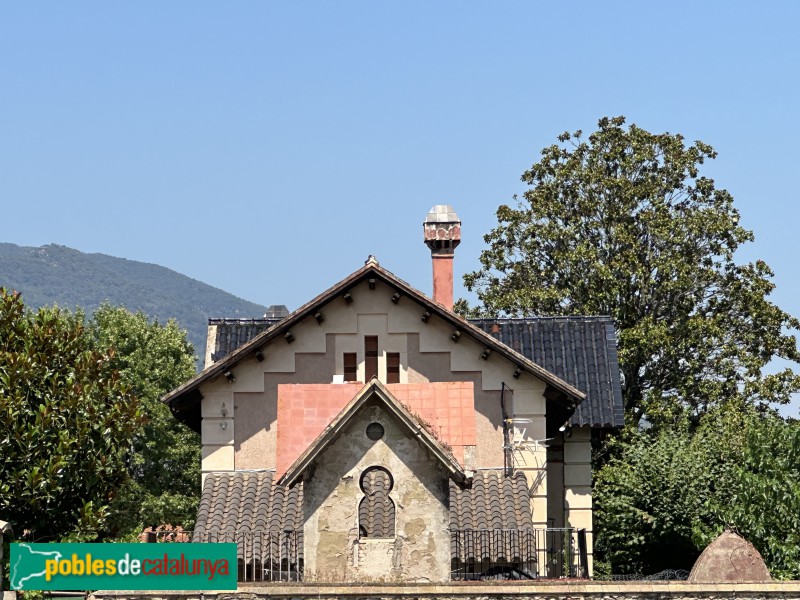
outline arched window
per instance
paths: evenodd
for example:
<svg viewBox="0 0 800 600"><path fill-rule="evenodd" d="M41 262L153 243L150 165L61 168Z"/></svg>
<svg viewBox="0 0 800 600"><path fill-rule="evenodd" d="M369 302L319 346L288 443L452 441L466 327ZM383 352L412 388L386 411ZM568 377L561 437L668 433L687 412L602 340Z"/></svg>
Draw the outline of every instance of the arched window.
<svg viewBox="0 0 800 600"><path fill-rule="evenodd" d="M373 466L365 470L361 476L360 487L364 495L359 504L359 529L360 537L377 538L395 538L395 505L389 495L393 487L393 480L389 471L382 467Z"/></svg>

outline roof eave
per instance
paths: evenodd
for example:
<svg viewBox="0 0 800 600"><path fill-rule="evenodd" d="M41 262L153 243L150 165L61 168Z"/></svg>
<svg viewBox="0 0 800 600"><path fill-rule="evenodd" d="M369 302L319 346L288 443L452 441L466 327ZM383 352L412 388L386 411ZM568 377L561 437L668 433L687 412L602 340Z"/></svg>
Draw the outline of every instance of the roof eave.
<svg viewBox="0 0 800 600"><path fill-rule="evenodd" d="M446 308L374 262L368 262L364 266L302 306L285 318L226 356L160 399L163 403L170 403L183 394L224 373L240 360L250 355L257 349L300 322L312 314L311 310L316 310L373 273L380 275L388 284L394 286L423 307L435 310L438 316L456 327L464 330L479 341L516 364L521 368L575 399L577 405L583 401L587 395L501 342L471 323Z"/></svg>

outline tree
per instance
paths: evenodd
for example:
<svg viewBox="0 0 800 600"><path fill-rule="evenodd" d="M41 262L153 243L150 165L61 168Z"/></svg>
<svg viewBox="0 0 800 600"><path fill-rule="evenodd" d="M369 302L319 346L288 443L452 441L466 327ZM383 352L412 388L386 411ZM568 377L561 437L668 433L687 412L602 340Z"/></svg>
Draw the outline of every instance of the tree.
<svg viewBox="0 0 800 600"><path fill-rule="evenodd" d="M771 413L760 414L752 408L740 409L722 407L704 415L695 431L683 426L662 430L654 435L636 430L629 439L612 441L619 446L595 477L596 552L603 560L598 569L615 573L653 573L669 568L690 569L700 552L727 527L734 527L759 550L774 578L797 578L800 573L800 427L797 422L786 422Z"/></svg>
<svg viewBox="0 0 800 600"><path fill-rule="evenodd" d="M88 327L98 347L114 348L114 355L111 363L141 403L145 422L133 438L129 470L130 477L121 488L112 507L111 525L115 534L140 533L144 526L170 523L191 529L196 515L200 486L200 440L197 434L178 422L159 398L191 377L195 373L193 349L184 332L173 319L163 326L140 312L134 314L122 307L103 305L95 313Z"/></svg>
<svg viewBox="0 0 800 600"><path fill-rule="evenodd" d="M132 439L141 422L139 405L126 383L112 367L114 351L98 348L85 330L82 315L54 308L43 308L35 313L26 311L20 296L0 288L0 452L0 514L13 524L17 535L35 541L57 540L101 529L108 515L108 507L117 489L126 477L126 460Z"/></svg>
<svg viewBox="0 0 800 600"><path fill-rule="evenodd" d="M670 423L687 414L695 419L722 400L750 406L789 402L790 395L800 389L800 378L789 368L768 375L764 369L776 356L797 363L800 359L795 338L784 331L800 327L799 321L769 301L772 272L763 261L737 265L733 257L739 246L754 239L752 233L741 227L731 195L700 174L700 166L717 153L701 141L687 147L681 135L653 134L633 125L625 130L623 117L600 119L598 130L585 141L580 131L559 136L559 143L543 149L541 159L521 176L529 186L517 208L501 205L497 212L499 225L484 237L489 247L480 255L481 269L464 276L468 290L477 290L483 308L471 311L462 300L457 307L464 313L491 315L558 315L601 314L613 316L617 330L627 421L637 425L644 416L651 424Z"/></svg>

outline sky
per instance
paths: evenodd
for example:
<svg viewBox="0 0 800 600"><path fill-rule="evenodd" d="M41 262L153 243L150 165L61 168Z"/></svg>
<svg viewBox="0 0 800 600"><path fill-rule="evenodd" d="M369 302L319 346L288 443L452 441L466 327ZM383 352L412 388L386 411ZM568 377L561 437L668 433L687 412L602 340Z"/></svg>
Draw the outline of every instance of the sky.
<svg viewBox="0 0 800 600"><path fill-rule="evenodd" d="M452 203L461 218L463 241L456 254L456 297L475 298L461 287L460 276L477 268L484 235L496 225L495 210L526 190L519 177L563 131L595 131L599 117L621 115L648 131L676 133L711 144L720 155L702 171L732 193L745 225L757 240L739 253L740 260L764 259L775 271L775 303L800 316L796 231L799 218L800 112L800 2L687 2L266 2L25 2L0 0L0 241L35 247L52 243L162 265L252 301L295 308L355 270L373 253L386 268L428 294L431 289L430 256L422 241L422 222L432 204Z"/></svg>

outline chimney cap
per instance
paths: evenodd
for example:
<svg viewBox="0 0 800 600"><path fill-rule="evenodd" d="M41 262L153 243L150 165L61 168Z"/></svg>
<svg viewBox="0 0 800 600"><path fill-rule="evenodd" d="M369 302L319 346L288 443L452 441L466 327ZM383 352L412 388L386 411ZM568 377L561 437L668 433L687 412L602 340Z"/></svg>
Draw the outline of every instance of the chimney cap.
<svg viewBox="0 0 800 600"><path fill-rule="evenodd" d="M274 319L278 318L281 319L289 315L289 309L284 305L270 305L264 315L264 318Z"/></svg>
<svg viewBox="0 0 800 600"><path fill-rule="evenodd" d="M431 208L423 224L434 223L460 223L460 220L454 208L448 204L438 204Z"/></svg>

